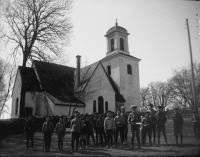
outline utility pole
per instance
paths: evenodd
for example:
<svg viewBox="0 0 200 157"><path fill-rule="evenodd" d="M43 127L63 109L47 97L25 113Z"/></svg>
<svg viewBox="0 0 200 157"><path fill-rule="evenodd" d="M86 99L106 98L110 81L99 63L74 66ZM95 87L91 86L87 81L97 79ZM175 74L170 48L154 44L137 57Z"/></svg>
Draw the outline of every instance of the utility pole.
<svg viewBox="0 0 200 157"><path fill-rule="evenodd" d="M192 91L194 106L194 111L195 109L198 113L198 108L197 103L195 86L194 74L193 65L192 50L191 46L190 33L189 28L188 19L186 19L187 26L188 36L189 45L190 53L190 60L191 64L192 78Z"/></svg>

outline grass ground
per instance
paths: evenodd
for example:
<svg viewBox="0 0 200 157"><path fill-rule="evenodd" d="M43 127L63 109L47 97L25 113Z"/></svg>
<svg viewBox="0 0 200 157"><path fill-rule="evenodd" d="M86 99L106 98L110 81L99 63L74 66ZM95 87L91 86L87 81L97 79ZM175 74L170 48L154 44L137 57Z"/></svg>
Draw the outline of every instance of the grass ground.
<svg viewBox="0 0 200 157"><path fill-rule="evenodd" d="M167 134L169 146L164 145L164 140L162 135L161 138L161 146L157 148L157 145L150 146L142 146L142 149L138 150L137 147L133 150L130 147L130 130L128 136L128 146L121 147L115 148L106 149L105 147L100 147L92 145L84 150L79 150L72 153L70 151L70 136L69 132L65 137L64 142L64 147L62 152L59 152L57 146L57 140L56 135L53 135L52 140L51 148L51 152L42 152L43 146L43 137L41 133L37 132L34 137L35 145L34 150L25 150L25 136L24 134L5 136L0 136L0 156L200 156L200 140L196 140L193 133L192 126L189 119L185 119L183 131L183 135L184 137L182 145L175 145L175 141L173 133L173 124L172 120L168 120L166 127Z"/></svg>

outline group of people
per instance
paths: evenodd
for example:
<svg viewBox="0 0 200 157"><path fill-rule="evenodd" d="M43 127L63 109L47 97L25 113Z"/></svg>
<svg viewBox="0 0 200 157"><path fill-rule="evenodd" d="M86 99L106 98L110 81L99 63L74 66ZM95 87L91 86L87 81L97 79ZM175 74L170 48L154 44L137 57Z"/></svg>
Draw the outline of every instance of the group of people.
<svg viewBox="0 0 200 157"><path fill-rule="evenodd" d="M163 135L165 140L165 144L168 145L167 137L165 127L167 120L166 114L163 110L163 106L157 106L157 111L153 109L153 104L148 104L148 110L143 114L137 111L137 106L132 104L131 109L133 110L129 114L125 112L125 107L123 106L118 110L116 116L113 111L108 110L106 114L96 113L92 115L86 114L81 114L77 111L74 112L73 118L70 123L71 133L71 152L80 149L84 149L90 146L90 136L92 139L94 144L102 146L106 145L106 148L118 147L118 136L120 136L121 143L121 147L127 145L128 126L130 125L131 139L131 146L134 150L134 141L136 136L137 141L138 149L141 149L141 144L146 145L146 135L149 139L149 145L156 144L156 133L157 135L157 145L160 146L160 137L161 131ZM59 121L55 128L54 127L50 116L46 116L46 121L43 125L42 130L44 137L43 149L47 152L50 151L52 133L56 132L58 140L58 150L62 152L63 146L63 140L66 133L66 127L65 120L60 116ZM173 116L174 126L174 134L177 145L178 143L178 134L180 137L180 143L183 144L183 118L178 108L175 108ZM30 115L25 124L25 128L27 143L27 150L29 147L29 139L31 139L31 149L33 149L34 121ZM200 122L199 117L197 112L194 112L192 119L193 127L196 139L200 139L200 130L199 132ZM152 139L152 133L153 135L153 142ZM96 139L94 133L95 131Z"/></svg>

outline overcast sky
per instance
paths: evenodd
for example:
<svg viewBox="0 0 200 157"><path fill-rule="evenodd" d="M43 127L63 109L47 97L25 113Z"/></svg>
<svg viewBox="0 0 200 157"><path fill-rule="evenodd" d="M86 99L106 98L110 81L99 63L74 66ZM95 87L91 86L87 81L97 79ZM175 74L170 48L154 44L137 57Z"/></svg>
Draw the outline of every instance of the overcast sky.
<svg viewBox="0 0 200 157"><path fill-rule="evenodd" d="M172 70L180 67L189 65L190 61L188 38L186 27L186 20L188 17L191 36L193 59L198 62L200 62L200 20L199 16L200 12L200 2L194 1L172 0L74 0L73 7L70 15L74 26L73 35L70 46L64 50L69 54L69 61L67 65L75 67L76 65L76 55L81 55L84 63L87 59L87 64L91 64L101 59L106 56L107 49L106 48L106 37L103 37L109 29L114 26L117 17L118 25L125 28L130 34L128 38L129 44L129 50L131 55L141 59L139 64L140 76L140 86L143 87L147 86L152 81L167 81L172 75Z"/></svg>
<svg viewBox="0 0 200 157"><path fill-rule="evenodd" d="M76 66L76 55L81 55L83 61L87 60L87 64L90 64L99 60L106 56L107 49L106 48L106 37L104 37L109 28L113 27L117 17L118 25L125 28L130 34L128 38L129 42L129 50L131 55L141 59L140 66L140 86L143 87L147 86L152 81L157 81L155 80L165 81L172 76L172 70L181 67L190 63L188 36L186 26L186 20L188 17L191 36L193 59L199 62L200 60L200 47L199 22L200 2L193 1L173 0L74 0L73 7L71 14L72 21L74 25L73 36L70 47L66 48L66 52L70 54L70 61L67 65Z"/></svg>

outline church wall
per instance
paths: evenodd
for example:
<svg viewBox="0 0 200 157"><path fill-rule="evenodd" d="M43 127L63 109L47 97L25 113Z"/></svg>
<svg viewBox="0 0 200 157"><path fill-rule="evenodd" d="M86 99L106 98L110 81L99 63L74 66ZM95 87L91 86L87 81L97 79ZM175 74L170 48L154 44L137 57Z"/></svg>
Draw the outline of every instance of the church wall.
<svg viewBox="0 0 200 157"><path fill-rule="evenodd" d="M101 64L99 64L90 81L87 87L86 88L86 92L89 87L91 91L95 91L92 95L90 99L86 99L85 104L86 102L85 113L93 113L93 102L95 99L96 103L96 112L98 112L98 97L101 96L102 96L104 101L103 105L104 111L105 113L105 103L107 100L108 104L108 110L109 110L115 111L115 93L113 90L112 86L111 86L109 81L105 73Z"/></svg>
<svg viewBox="0 0 200 157"><path fill-rule="evenodd" d="M137 105L139 109L140 102L140 98L139 93L140 89L139 80L139 66L138 61L136 61L133 59L121 56L120 57L120 92L124 97L126 101L125 104L126 109L129 110L130 110L130 106L133 104ZM127 65L130 64L132 68L132 75L128 74L127 71Z"/></svg>
<svg viewBox="0 0 200 157"><path fill-rule="evenodd" d="M21 83L21 78L19 70L18 71L16 77L14 86L12 96L11 112L11 118L17 118L19 117L20 107L21 90L22 82ZM18 113L16 116L15 112L16 114L16 103L18 97Z"/></svg>

